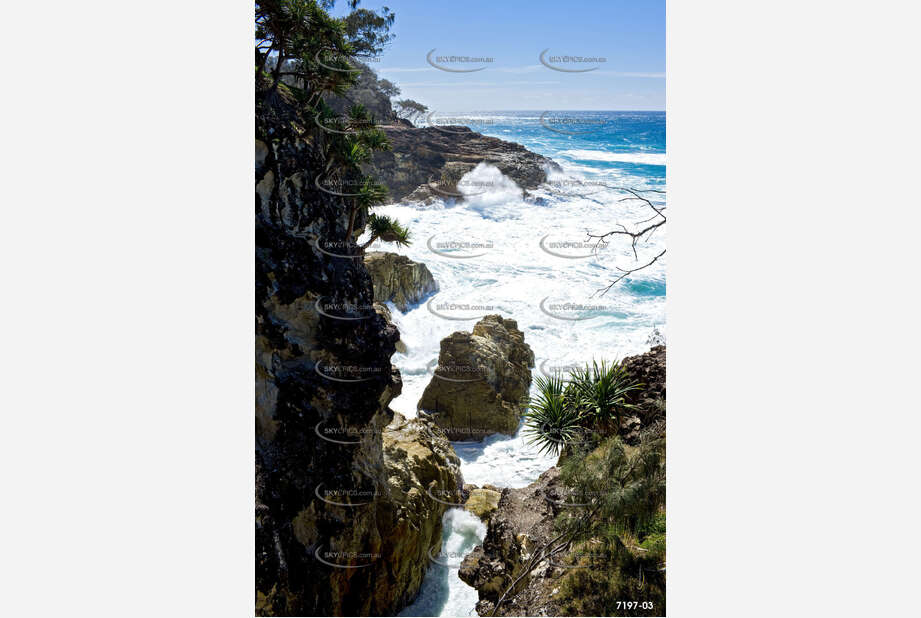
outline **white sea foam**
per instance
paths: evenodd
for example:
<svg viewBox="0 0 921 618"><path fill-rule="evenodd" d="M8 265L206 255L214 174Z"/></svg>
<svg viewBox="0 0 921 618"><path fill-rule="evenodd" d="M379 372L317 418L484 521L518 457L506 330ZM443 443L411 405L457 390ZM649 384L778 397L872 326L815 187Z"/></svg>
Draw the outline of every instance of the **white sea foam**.
<svg viewBox="0 0 921 618"><path fill-rule="evenodd" d="M569 259L553 256L539 246L542 238L562 243L584 241L587 226L595 233L613 230L618 222L637 222L650 217L649 207L635 200L621 201L626 194L616 187L647 187L647 179L621 170L597 170L559 159L566 172L550 174L550 184L529 192L533 197L525 199L521 189L492 166L483 163L466 175L458 188L470 196L461 204L447 198L425 207L397 204L375 208L375 212L394 217L411 229L413 245L401 248L378 242L370 249L397 252L428 266L441 290L405 312L389 307L408 352L394 354L391 361L402 371L403 392L390 406L408 417L416 417L416 405L431 378L442 339L457 330L470 331L479 316L494 312L516 320L536 358L534 372L644 352L654 328L665 333L664 258L598 297L597 293L621 273L616 269L644 263L664 249L664 233L641 245L639 260L634 258L628 241L619 239L603 251L585 258ZM515 437L493 435L480 442L454 442L466 483L523 488L555 463L555 457L538 454L520 430ZM476 591L458 579L456 569L430 568L418 600L401 615L475 615ZM445 514L445 545L468 553L486 533L478 519L458 508ZM600 306L586 313L587 319L565 320L548 314L541 306L542 301L562 306L571 303ZM432 252L428 240L475 243L481 249ZM437 316L426 307L430 300L433 306L466 304L486 309L436 311L452 317L472 317L467 320L448 320ZM603 180L605 184L571 188L564 180ZM478 254L475 258L457 259L463 254ZM639 153L638 157L665 157Z"/></svg>
<svg viewBox="0 0 921 618"><path fill-rule="evenodd" d="M648 246L640 247L639 262L633 256L628 241L619 239L598 254L584 259L567 259L548 254L539 245L542 238L559 243L585 241L587 225L595 232L608 231L617 222L640 221L649 217L649 208L637 201L621 202L623 191L593 186L585 197L562 196L552 187L531 192L545 200L543 206L524 199L516 185L491 166L481 164L464 178L494 183L490 190L459 204L440 202L425 208L396 204L375 208L376 212L394 217L410 227L414 241L410 247L400 248L378 242L371 249L398 252L427 265L441 289L404 313L391 307L393 318L407 347L407 354L395 354L392 359L403 375L403 392L390 406L406 416L416 416L416 404L432 376L431 363L437 359L441 339L458 330L470 331L480 316L494 312L516 320L538 360L555 364L582 363L601 358L611 359L645 351L647 339L656 326L663 330L665 297L635 292L625 280L599 298L598 292L620 274L616 267L632 267L655 256L664 246L664 235L653 236ZM586 320L563 320L548 315L540 306L545 297L548 303L577 303L601 306ZM470 242L487 248L469 251L480 255L471 259L457 259L429 250L429 238L438 241ZM665 262L665 257L632 277L636 285L664 288ZM468 320L448 320L435 316L426 306L430 300L433 308L445 304L464 304L485 309L436 312ZM567 193L578 193L578 188L564 188Z"/></svg>
<svg viewBox="0 0 921 618"><path fill-rule="evenodd" d="M459 557L468 553L485 538L486 527L477 517L461 508L451 508L446 511L443 517L442 553L448 557L442 561L448 565L434 564L427 570L419 595L413 603L400 612L399 616L475 616L473 609L478 599L477 591L464 583L457 576Z"/></svg>
<svg viewBox="0 0 921 618"><path fill-rule="evenodd" d="M596 150L576 149L560 151L559 156L564 156L575 160L634 163L665 166L666 164L666 157L665 153L617 152Z"/></svg>

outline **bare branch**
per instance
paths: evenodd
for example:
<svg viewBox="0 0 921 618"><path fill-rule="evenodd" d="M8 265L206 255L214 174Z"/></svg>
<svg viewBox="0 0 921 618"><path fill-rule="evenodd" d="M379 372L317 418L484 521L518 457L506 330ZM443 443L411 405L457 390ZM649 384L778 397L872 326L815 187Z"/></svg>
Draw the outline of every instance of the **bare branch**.
<svg viewBox="0 0 921 618"><path fill-rule="evenodd" d="M644 269L650 266L654 263L667 252L663 249L658 255L644 265L631 269L624 269L617 267L623 274L620 275L605 288L599 288L596 292L601 292L598 296L603 296L608 291L617 283L631 274Z"/></svg>
<svg viewBox="0 0 921 618"><path fill-rule="evenodd" d="M601 234L592 234L590 230L586 230L587 239L596 239L595 248L606 245L606 238L618 236L625 236L630 238L630 244L635 260L638 260L637 244L641 241L649 242L655 231L666 224L667 219L664 213L665 206L658 206L649 199L640 194L650 192L664 194L663 190L637 190L627 187L612 187L616 189L631 194L617 201L620 202L638 200L647 205L654 213L651 217L637 222L633 225L639 226L649 224L636 231L631 232L624 223L616 222L617 229ZM617 268L622 274L604 288L600 288L594 292L603 295L617 283L629 275L649 267L665 254L665 249L662 252L644 265L629 269Z"/></svg>

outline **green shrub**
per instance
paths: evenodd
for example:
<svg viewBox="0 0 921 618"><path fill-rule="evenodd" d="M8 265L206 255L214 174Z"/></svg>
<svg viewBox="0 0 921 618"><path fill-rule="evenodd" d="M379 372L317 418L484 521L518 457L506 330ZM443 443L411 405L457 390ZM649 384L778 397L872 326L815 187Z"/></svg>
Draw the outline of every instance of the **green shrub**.
<svg viewBox="0 0 921 618"><path fill-rule="evenodd" d="M642 386L633 381L623 366L616 362L609 365L604 361L599 364L593 360L592 366L574 370L571 374L571 381L568 387L567 399L579 410L580 414L589 416L599 428L611 428L615 432L620 428L622 413L635 407L627 402L626 395Z"/></svg>
<svg viewBox="0 0 921 618"><path fill-rule="evenodd" d="M583 566L575 558L569 562L573 567L565 572L556 598L564 614L624 616L665 615L665 514L663 510L665 495L664 435L646 431L637 446L626 445L616 436L605 441L589 455L568 459L561 467L560 480L577 496L582 496L582 509L566 508L559 513L555 523L557 530L572 539L570 555L604 556L604 561L595 560ZM638 602L637 607L625 606L624 601Z"/></svg>
<svg viewBox="0 0 921 618"><path fill-rule="evenodd" d="M564 395L565 389L561 378L538 376L535 380L538 392L537 396L529 400L527 409L524 415L526 431L529 437L528 443L537 445L540 453L558 454L565 443L572 441L578 436L582 428L579 410L565 401Z"/></svg>

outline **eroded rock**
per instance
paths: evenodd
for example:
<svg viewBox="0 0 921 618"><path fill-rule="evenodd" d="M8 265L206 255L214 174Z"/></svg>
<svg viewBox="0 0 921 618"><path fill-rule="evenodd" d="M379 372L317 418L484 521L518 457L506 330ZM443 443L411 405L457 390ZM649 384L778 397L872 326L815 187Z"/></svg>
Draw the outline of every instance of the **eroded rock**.
<svg viewBox="0 0 921 618"><path fill-rule="evenodd" d="M451 440L480 440L493 433L514 434L518 427L524 399L527 395L531 379L530 368L534 366L534 355L514 320L503 318L499 315L487 315L475 325L472 333L462 331L456 332L442 340L437 368L417 407L430 415Z"/></svg>
<svg viewBox="0 0 921 618"><path fill-rule="evenodd" d="M459 460L443 431L428 419L420 418L408 420L396 412L393 420L383 432L384 463L388 476L389 500L386 505L380 505L379 513L386 516L379 519L379 527L384 540L382 553L386 559L387 565L375 583L374 594L380 598L379 606L402 607L410 603L420 589L426 570L430 564L428 556L441 550L442 530L442 517L449 506L434 497L454 494L463 485Z"/></svg>
<svg viewBox="0 0 921 618"><path fill-rule="evenodd" d="M628 400L637 407L637 418L641 421L643 428L657 421L664 420L666 416L665 402L666 398L666 346L659 345L640 355L624 358L621 363L626 369L632 380L643 384L642 388L628 394Z"/></svg>
<svg viewBox="0 0 921 618"><path fill-rule="evenodd" d="M374 176L389 187L391 199L401 201L412 193L414 201L426 201L438 197L451 197L455 192L451 187L466 173L482 162L493 165L523 189L534 189L547 180L547 169L559 169L558 165L550 159L530 151L520 144L482 135L465 127L426 127L392 126L383 128L392 145L392 151L374 153ZM424 187L434 185L435 191Z"/></svg>
<svg viewBox="0 0 921 618"><path fill-rule="evenodd" d="M465 506L466 510L472 513L487 522L490 514L496 510L501 496L500 492L488 489L473 489L470 493Z"/></svg>
<svg viewBox="0 0 921 618"><path fill-rule="evenodd" d="M425 264L415 262L404 256L388 252L368 252L364 257L365 265L371 275L375 302L392 302L400 311L405 312L413 305L429 294L438 290L438 285Z"/></svg>

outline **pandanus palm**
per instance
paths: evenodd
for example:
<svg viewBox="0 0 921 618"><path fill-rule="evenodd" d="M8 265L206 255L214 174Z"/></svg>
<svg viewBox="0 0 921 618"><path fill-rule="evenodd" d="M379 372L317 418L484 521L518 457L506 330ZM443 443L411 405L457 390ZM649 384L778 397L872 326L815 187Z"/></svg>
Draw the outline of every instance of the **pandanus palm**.
<svg viewBox="0 0 921 618"><path fill-rule="evenodd" d="M634 407L627 400L627 394L641 386L632 380L624 367L618 363L607 364L604 360L599 364L593 360L592 366L574 370L571 374L572 401L580 412L590 416L600 428L613 423L615 432L620 428L623 412Z"/></svg>
<svg viewBox="0 0 921 618"><path fill-rule="evenodd" d="M396 220L384 215L371 214L369 218L367 227L371 234L370 239L362 245L362 251L378 239L388 242L394 243L400 246L407 246L411 244L409 230L403 226Z"/></svg>
<svg viewBox="0 0 921 618"><path fill-rule="evenodd" d="M565 443L575 440L582 430L579 410L568 404L563 381L560 377L539 376L534 379L538 395L529 399L528 408L524 414L526 431L529 435L529 444L537 444L539 452L558 455Z"/></svg>

